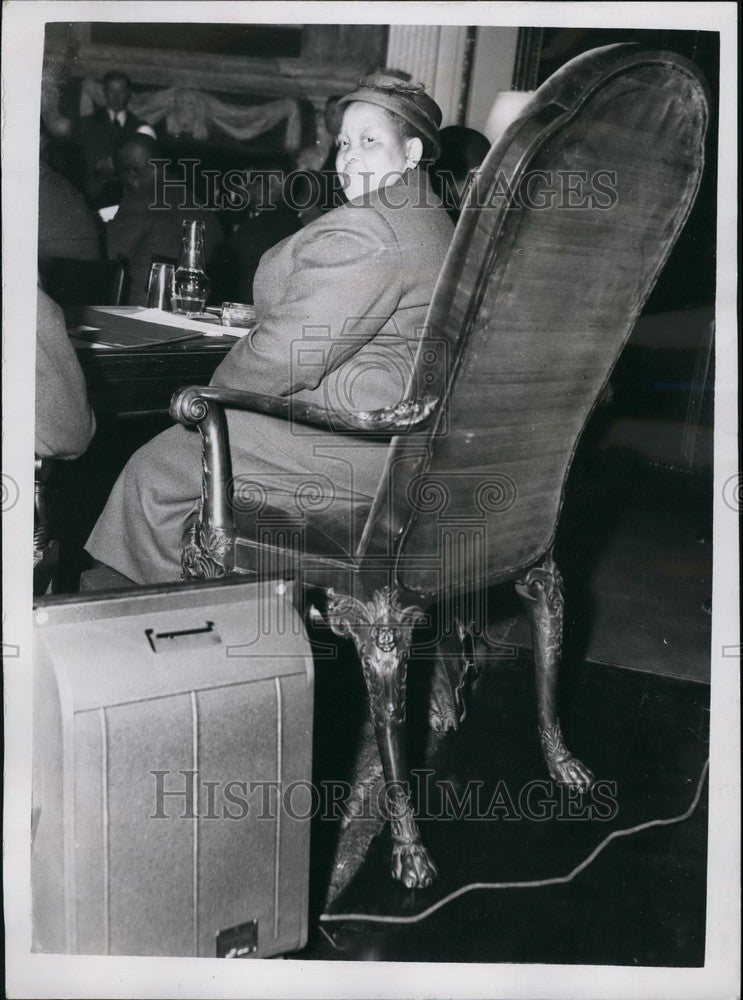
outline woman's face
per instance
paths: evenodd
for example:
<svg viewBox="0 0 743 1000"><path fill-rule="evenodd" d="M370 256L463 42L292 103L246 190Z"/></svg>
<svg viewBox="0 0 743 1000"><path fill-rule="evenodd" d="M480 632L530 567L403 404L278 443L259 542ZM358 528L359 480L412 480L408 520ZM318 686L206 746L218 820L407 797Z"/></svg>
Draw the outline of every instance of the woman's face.
<svg viewBox="0 0 743 1000"><path fill-rule="evenodd" d="M346 196L349 200L397 181L407 167L416 165L421 156L415 157L415 144L421 144L417 139L400 140L394 127L383 109L364 102L353 102L346 107L337 140L336 170L344 179Z"/></svg>

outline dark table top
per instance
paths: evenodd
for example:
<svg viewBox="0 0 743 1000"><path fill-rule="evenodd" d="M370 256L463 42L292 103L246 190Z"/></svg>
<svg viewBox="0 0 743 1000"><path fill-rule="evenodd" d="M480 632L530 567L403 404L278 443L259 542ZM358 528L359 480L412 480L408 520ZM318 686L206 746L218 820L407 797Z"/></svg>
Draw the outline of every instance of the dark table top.
<svg viewBox="0 0 743 1000"><path fill-rule="evenodd" d="M68 324L86 380L90 403L97 415L116 416L167 413L173 392L188 384L203 385L208 384L215 369L238 340L229 335L222 337L199 336L193 339L135 347L94 347L76 340L73 331L76 320L68 320Z"/></svg>

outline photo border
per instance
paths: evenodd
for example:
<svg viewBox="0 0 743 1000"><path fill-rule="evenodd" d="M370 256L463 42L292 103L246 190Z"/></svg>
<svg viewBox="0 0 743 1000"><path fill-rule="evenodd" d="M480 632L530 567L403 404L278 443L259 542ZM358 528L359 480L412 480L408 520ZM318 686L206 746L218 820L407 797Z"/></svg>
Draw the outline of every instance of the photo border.
<svg viewBox="0 0 743 1000"><path fill-rule="evenodd" d="M733 3L394 3L242 3L25 2L9 0L3 6L3 151L3 562L5 694L4 856L7 996L15 997L328 997L468 997L673 998L734 996L739 989L740 851L738 544L739 502L737 348L737 5ZM332 962L255 960L250 967L217 959L87 958L31 954L29 829L31 768L31 620L32 568L29 556L33 525L33 377L35 325L36 252L38 120L45 21L184 21L254 22L452 24L699 29L720 32L720 84L718 184L713 583L709 844L706 963L703 969L635 968L610 966ZM737 505L727 503L736 482Z"/></svg>

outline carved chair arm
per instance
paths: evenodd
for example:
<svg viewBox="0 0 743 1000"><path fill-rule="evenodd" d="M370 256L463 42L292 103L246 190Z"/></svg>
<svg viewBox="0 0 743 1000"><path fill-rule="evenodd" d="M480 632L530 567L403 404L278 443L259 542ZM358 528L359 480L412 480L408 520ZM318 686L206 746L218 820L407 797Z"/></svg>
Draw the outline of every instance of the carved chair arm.
<svg viewBox="0 0 743 1000"><path fill-rule="evenodd" d="M191 528L220 549L220 564L227 574L232 571L232 544L236 533L227 487L232 476L224 407L244 409L321 428L332 432L386 437L422 428L433 415L438 399L432 396L404 402L394 407L352 414L339 414L315 405L284 398L217 387L190 386L179 390L173 395L170 406L170 417L185 426L196 426L201 434L203 447L203 470L200 524ZM188 563L192 546L187 546L184 566Z"/></svg>
<svg viewBox="0 0 743 1000"><path fill-rule="evenodd" d="M347 412L332 411L312 403L301 402L290 397L277 397L246 391L211 386L207 387L189 386L176 391L171 400L170 414L173 419L187 426L198 426L205 417L211 402L227 407L256 412L342 434L388 436L421 429L426 425L434 412L438 399L432 395L404 401L394 406L367 411Z"/></svg>

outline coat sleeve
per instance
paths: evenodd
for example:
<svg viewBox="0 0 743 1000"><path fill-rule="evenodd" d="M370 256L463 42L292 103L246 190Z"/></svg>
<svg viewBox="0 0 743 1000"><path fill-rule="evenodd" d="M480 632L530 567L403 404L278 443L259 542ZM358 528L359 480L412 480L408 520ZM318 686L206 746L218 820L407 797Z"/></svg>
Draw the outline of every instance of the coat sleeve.
<svg viewBox="0 0 743 1000"><path fill-rule="evenodd" d="M36 355L35 453L38 458L76 458L84 453L93 437L96 427L94 415L89 407L84 376L67 333L62 310L39 288L38 293Z"/></svg>
<svg viewBox="0 0 743 1000"><path fill-rule="evenodd" d="M262 314L259 301L255 305L259 321L254 330L236 345L215 372L212 384L274 395L288 395L304 389L315 389L325 376L351 357L377 334L397 309L402 294L400 249L391 227L373 208L361 207L337 211L318 220L292 238L292 267L285 281L284 293Z"/></svg>

